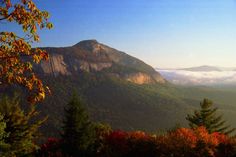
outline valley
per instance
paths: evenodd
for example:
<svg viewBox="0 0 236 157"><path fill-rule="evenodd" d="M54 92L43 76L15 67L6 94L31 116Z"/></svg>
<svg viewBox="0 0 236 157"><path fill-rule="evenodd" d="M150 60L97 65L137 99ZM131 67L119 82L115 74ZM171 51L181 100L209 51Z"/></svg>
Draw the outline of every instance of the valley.
<svg viewBox="0 0 236 157"><path fill-rule="evenodd" d="M214 101L216 105L225 118L232 126L236 127L236 123L231 118L236 115L235 90L202 86L183 86L174 84L163 77L150 66L140 60L122 52L109 47L94 40L85 40L71 47L59 48L45 48L51 57L49 62L44 62L36 66L36 70L40 76L51 89L53 94L47 97L45 101L38 107L43 116L49 115L49 120L42 130L46 136L51 136L51 134L59 134L63 115L64 106L69 100L73 92L75 92L82 96L88 105L87 108L93 120L111 125L114 129L133 130L142 130L150 132L155 132L172 128L177 124L187 127L186 115L198 107L203 98L208 98Z"/></svg>

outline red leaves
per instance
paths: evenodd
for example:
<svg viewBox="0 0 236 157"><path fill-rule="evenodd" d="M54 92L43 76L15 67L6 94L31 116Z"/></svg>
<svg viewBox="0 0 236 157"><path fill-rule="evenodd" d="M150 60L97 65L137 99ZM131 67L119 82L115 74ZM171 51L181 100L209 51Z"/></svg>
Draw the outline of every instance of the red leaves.
<svg viewBox="0 0 236 157"><path fill-rule="evenodd" d="M61 142L62 141L56 138L50 137L52 138L48 138L45 144L42 145L41 148L43 150L51 149L56 146L58 146Z"/></svg>
<svg viewBox="0 0 236 157"><path fill-rule="evenodd" d="M236 145L236 141L223 134L217 133L217 132L209 134L204 127L200 127L195 129L181 128L175 131L168 133L165 135L150 135L140 131L132 132L114 131L105 137L105 145L102 152L104 154L111 152L118 157L125 156L144 156L146 155L150 157L159 156L167 157L172 156L183 156L200 157L204 156L215 157L223 157L222 152L227 152L231 154L235 154L234 146Z"/></svg>
<svg viewBox="0 0 236 157"><path fill-rule="evenodd" d="M25 5L27 1L28 0L21 0L21 2Z"/></svg>
<svg viewBox="0 0 236 157"><path fill-rule="evenodd" d="M63 157L64 155L62 154L61 147L62 141L56 138L48 138L47 142L41 146L40 152L36 155L38 156L47 157Z"/></svg>
<svg viewBox="0 0 236 157"><path fill-rule="evenodd" d="M218 149L219 145L224 145L230 141L231 139L227 136L223 134L218 133L214 133L210 134L204 127L200 127L193 130L194 129L181 128L162 137L158 137L162 140L157 140L157 141L159 148L158 152L162 154L167 154L165 153L170 152L176 156L191 156L195 157L208 156L214 157L218 156Z"/></svg>
<svg viewBox="0 0 236 157"><path fill-rule="evenodd" d="M10 0L5 0L6 8L9 9L12 5Z"/></svg>
<svg viewBox="0 0 236 157"><path fill-rule="evenodd" d="M138 157L142 157L146 156L151 157L168 157L172 156L176 157L180 157L184 156L189 157L226 157L233 157L236 155L236 151L235 149L236 143L235 139L222 134L216 132L211 134L210 135L204 127L200 127L196 129L181 128L175 131L168 133L164 135L151 135L141 131L127 132L119 130L117 131L109 131L104 134L97 133L98 138L100 139L100 135L103 135L103 140L99 140L97 144L101 146L97 152L96 156L103 157L129 157L133 156ZM49 138L47 142L42 146L40 151L43 155L50 156L62 155L60 153L62 148L60 140L53 138Z"/></svg>
<svg viewBox="0 0 236 157"><path fill-rule="evenodd" d="M124 150L128 148L127 141L128 137L128 133L127 133L123 131L115 131L111 132L105 139L107 140L105 141L109 143L108 144L116 147L120 147L120 149Z"/></svg>

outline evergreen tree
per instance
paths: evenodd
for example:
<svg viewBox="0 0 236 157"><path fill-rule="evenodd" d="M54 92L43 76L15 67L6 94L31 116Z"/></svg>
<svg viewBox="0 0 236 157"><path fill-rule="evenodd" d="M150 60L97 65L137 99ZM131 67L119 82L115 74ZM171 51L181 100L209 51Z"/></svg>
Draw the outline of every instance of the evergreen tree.
<svg viewBox="0 0 236 157"><path fill-rule="evenodd" d="M3 119L5 123L6 124L4 129L7 135L3 138L5 142L5 143L9 145L9 148L6 154L9 156L16 156L17 154L17 157L24 156L31 153L37 149L38 147L35 143L35 139L38 137L39 133L38 134L38 129L45 120L35 120L35 116L39 113L35 110L35 105L30 106L30 108L26 111L22 109L19 103L20 102L19 97L14 96L11 100L7 96L3 96L0 100L0 112L3 116Z"/></svg>
<svg viewBox="0 0 236 157"><path fill-rule="evenodd" d="M8 149L9 149L9 145L5 142L5 138L7 137L7 133L5 131L6 125L6 123L3 119L3 117L0 113L0 156L4 156Z"/></svg>
<svg viewBox="0 0 236 157"><path fill-rule="evenodd" d="M63 131L62 138L64 143L63 146L64 153L68 154L68 155L76 157L79 156L87 156L89 155L88 150L90 146L94 141L95 131L94 133L93 125L89 118L88 114L84 108L84 104L82 100L74 94L72 98L65 109L65 119L63 123Z"/></svg>
<svg viewBox="0 0 236 157"><path fill-rule="evenodd" d="M219 109L217 108L213 108L213 102L207 99L204 99L200 104L201 109L199 110L195 110L193 115L188 114L186 118L189 122L189 126L192 128L195 128L200 126L204 126L210 132L208 133L217 132L228 134L234 131L236 129L230 129L229 130L230 126L225 126L225 122L227 121L222 120L222 115L217 115L216 112Z"/></svg>

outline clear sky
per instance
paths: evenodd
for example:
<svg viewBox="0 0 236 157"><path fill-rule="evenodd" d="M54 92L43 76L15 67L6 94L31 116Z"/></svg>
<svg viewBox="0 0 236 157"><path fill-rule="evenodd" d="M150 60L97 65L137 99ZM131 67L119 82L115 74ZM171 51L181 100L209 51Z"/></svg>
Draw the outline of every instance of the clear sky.
<svg viewBox="0 0 236 157"><path fill-rule="evenodd" d="M41 43L36 46L68 46L73 45L82 40L89 39L96 39L100 42L125 52L138 58L155 67L163 68L188 67L202 65L213 65L229 67L236 67L236 0L37 0L39 8L47 10L51 13L51 20L54 24L54 29L50 31L40 31ZM15 31L19 30L16 26L10 25L6 25L1 28L6 27Z"/></svg>

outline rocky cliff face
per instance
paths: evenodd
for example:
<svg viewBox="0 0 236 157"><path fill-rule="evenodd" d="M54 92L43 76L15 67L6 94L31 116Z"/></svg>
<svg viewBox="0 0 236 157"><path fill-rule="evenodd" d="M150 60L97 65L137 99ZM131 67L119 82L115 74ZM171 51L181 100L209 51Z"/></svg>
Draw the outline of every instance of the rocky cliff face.
<svg viewBox="0 0 236 157"><path fill-rule="evenodd" d="M129 81L130 81L137 84L145 84L154 83L153 79L151 78L152 77L144 73L138 72L139 73L134 73L126 76L126 80Z"/></svg>
<svg viewBox="0 0 236 157"><path fill-rule="evenodd" d="M130 56L123 52L116 50L105 45L99 43L95 40L88 40L86 41L82 41L75 45L70 47L60 48L45 48L50 55L49 61L45 62L45 61L40 64L40 71L47 75L52 75L56 77L59 75L72 75L82 71L94 73L92 72L103 72L108 69L114 69L114 64L122 69L111 72L120 78L139 84L156 83L162 83L162 84L166 82L164 78L150 66L139 60L131 56ZM128 71L123 69L130 69ZM109 73L109 70L106 72Z"/></svg>
<svg viewBox="0 0 236 157"><path fill-rule="evenodd" d="M63 55L57 54L52 54L50 57L49 61L42 61L41 66L42 69L45 74L54 74L52 75L56 76L60 74L65 75L69 75L71 74L67 68L67 64L64 62L64 58Z"/></svg>
<svg viewBox="0 0 236 157"><path fill-rule="evenodd" d="M150 75L140 72L136 72L138 73L133 73L129 75L128 75L125 77L127 81L128 81L138 84L146 84L155 83L157 82L162 84L166 83L165 79L163 78L159 75Z"/></svg>

